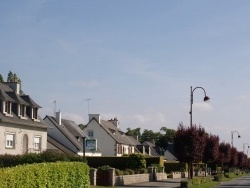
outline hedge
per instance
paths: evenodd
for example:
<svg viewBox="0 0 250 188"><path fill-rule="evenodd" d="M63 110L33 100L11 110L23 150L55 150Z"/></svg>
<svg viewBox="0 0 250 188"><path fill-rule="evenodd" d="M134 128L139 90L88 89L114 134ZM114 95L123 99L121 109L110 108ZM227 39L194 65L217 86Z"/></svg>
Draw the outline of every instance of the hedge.
<svg viewBox="0 0 250 188"><path fill-rule="evenodd" d="M53 188L58 188L56 187L65 188L71 187L74 188L84 188L90 187L89 172L89 168L86 163L78 162L58 162L54 163L45 163L33 164L21 165L14 167L8 168L4 168L0 169L0 177L1 181L0 188L7 188L11 187L16 188L31 188L35 187L40 188L40 187Z"/></svg>

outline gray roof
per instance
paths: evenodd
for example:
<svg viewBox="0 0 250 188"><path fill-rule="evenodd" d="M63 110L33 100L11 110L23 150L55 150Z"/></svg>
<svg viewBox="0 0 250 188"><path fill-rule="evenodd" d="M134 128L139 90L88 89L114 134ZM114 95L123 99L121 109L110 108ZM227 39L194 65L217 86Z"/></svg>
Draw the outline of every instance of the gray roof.
<svg viewBox="0 0 250 188"><path fill-rule="evenodd" d="M21 95L21 98L27 102L30 106L38 108L41 108L41 106L39 106L32 98L31 99L29 95Z"/></svg>
<svg viewBox="0 0 250 188"><path fill-rule="evenodd" d="M48 118L49 121L65 136L79 151L83 151L83 144L82 140L78 141L77 137L81 138L82 137L88 138L87 137L85 134L78 126L74 121L63 119L61 121L61 125L56 121L55 117L49 116L47 115L44 119ZM49 136L57 142L61 144L59 141L54 139L53 136L54 135L49 135L49 132L48 134ZM99 151L98 148L97 151ZM68 149L70 149L69 147Z"/></svg>
<svg viewBox="0 0 250 188"><path fill-rule="evenodd" d="M170 161L177 161L177 157L176 159L174 149L174 144L173 143L169 143L166 150L164 154L164 159Z"/></svg>
<svg viewBox="0 0 250 188"><path fill-rule="evenodd" d="M129 145L133 145L133 146L137 145L137 144L134 139L133 139L125 134L125 132L124 132L118 127L113 123L111 121L101 120L100 123L101 127L117 142L117 143Z"/></svg>

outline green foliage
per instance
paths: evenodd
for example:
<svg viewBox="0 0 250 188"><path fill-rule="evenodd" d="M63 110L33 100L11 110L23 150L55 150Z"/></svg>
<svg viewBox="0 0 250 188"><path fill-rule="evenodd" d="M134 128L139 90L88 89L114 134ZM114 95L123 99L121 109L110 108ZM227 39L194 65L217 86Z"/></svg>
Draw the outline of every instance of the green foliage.
<svg viewBox="0 0 250 188"><path fill-rule="evenodd" d="M44 187L51 188L58 187L65 188L70 187L74 188L83 187L90 187L89 174L89 167L85 163L79 162L58 162L56 163L46 163L21 165L14 167L1 169L0 172L1 181L0 188L5 188L14 187L23 188Z"/></svg>
<svg viewBox="0 0 250 188"><path fill-rule="evenodd" d="M156 167L158 173L159 172L163 172L163 166L162 166L159 164L151 164L152 167Z"/></svg>
<svg viewBox="0 0 250 188"><path fill-rule="evenodd" d="M66 154L53 150L47 150L47 151L40 153L30 153L22 155L12 155L8 154L0 155L0 168L7 167L11 167L23 164L29 164L47 162L66 161L82 161L82 158L79 156L71 154Z"/></svg>
<svg viewBox="0 0 250 188"><path fill-rule="evenodd" d="M128 161L127 167L130 169L134 169L132 170L146 168L146 161L144 155L140 154L131 154L130 156L129 154Z"/></svg>
<svg viewBox="0 0 250 188"><path fill-rule="evenodd" d="M98 167L97 171L98 169L98 173L99 172L109 171L107 170L111 168L109 165L105 165L103 166Z"/></svg>
<svg viewBox="0 0 250 188"><path fill-rule="evenodd" d="M166 162L164 163L165 171L166 173L177 172L182 172L186 171L186 163L181 163L177 162L173 163Z"/></svg>
<svg viewBox="0 0 250 188"><path fill-rule="evenodd" d="M1 74L0 75L0 82L4 82L4 80Z"/></svg>
<svg viewBox="0 0 250 188"><path fill-rule="evenodd" d="M223 174L218 174L214 176L214 181L221 181L223 177Z"/></svg>

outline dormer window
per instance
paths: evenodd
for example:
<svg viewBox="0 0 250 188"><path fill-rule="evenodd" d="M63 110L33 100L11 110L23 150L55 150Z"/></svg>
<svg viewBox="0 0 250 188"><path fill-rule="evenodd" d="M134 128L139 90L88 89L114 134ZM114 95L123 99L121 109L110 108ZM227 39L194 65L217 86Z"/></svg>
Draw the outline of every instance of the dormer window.
<svg viewBox="0 0 250 188"><path fill-rule="evenodd" d="M19 106L18 112L18 116L22 119L27 119L26 116L26 106L21 104Z"/></svg>
<svg viewBox="0 0 250 188"><path fill-rule="evenodd" d="M35 121L39 121L38 118L38 108L34 108L33 106L32 111L32 119Z"/></svg>
<svg viewBox="0 0 250 188"><path fill-rule="evenodd" d="M4 110L3 111L6 116L12 116L12 112L11 114L12 108L12 102L8 101L4 101L6 102L3 102L3 108Z"/></svg>

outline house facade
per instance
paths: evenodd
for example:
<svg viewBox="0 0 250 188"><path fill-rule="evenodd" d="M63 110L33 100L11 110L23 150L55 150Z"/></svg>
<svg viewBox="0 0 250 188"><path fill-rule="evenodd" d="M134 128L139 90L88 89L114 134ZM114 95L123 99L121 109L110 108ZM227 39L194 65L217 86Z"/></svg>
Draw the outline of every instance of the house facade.
<svg viewBox="0 0 250 188"><path fill-rule="evenodd" d="M56 113L55 117L47 115L44 119L44 120L50 127L48 130L48 141L47 145L48 149L53 150L57 150L64 153L76 154L82 156L101 156L102 154L98 148L96 143L95 140L90 140L85 134L78 126L75 122L70 120L62 119L61 114L61 112L56 112ZM96 145L89 149L90 142L96 144Z"/></svg>
<svg viewBox="0 0 250 188"><path fill-rule="evenodd" d="M0 82L0 154L13 154L13 155L29 153L35 153L43 151L47 149L47 125L39 116L39 110L41 107L28 95L21 93L21 84L18 82Z"/></svg>
<svg viewBox="0 0 250 188"><path fill-rule="evenodd" d="M102 120L100 114L89 114L89 122L85 127L83 130L86 135L90 138L96 139L98 144L98 146L102 152L102 156L121 156L125 154L138 153L140 152L136 149L136 145L140 143L131 137L126 135L125 134L118 126L118 122L117 118L116 118L109 120Z"/></svg>

